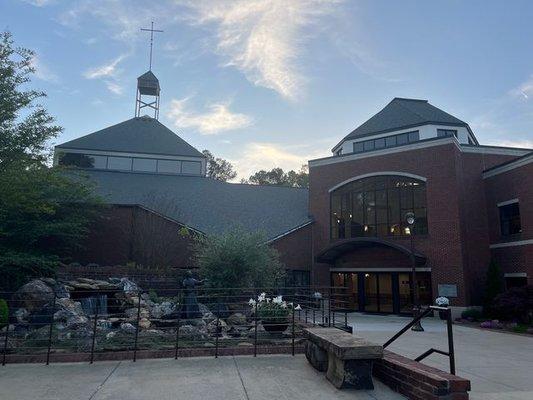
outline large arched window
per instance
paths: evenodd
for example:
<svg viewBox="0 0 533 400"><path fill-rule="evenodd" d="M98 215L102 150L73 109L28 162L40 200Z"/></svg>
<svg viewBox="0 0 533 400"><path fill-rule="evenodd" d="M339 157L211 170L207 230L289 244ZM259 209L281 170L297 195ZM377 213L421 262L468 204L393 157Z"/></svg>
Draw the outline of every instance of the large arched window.
<svg viewBox="0 0 533 400"><path fill-rule="evenodd" d="M425 182L405 176L388 175L367 177L347 183L331 192L331 239L340 239L367 236L376 236L380 237L416 234L427 234L426 201L426 186ZM406 212L414 212L417 219L412 233L404 220Z"/></svg>

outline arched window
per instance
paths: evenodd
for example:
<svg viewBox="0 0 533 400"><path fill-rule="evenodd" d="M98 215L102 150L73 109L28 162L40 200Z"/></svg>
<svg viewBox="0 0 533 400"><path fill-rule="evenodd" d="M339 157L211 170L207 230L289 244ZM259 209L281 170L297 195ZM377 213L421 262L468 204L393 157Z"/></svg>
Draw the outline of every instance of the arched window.
<svg viewBox="0 0 533 400"><path fill-rule="evenodd" d="M367 177L347 183L331 192L331 239L341 239L353 237L370 236L385 237L427 233L426 200L426 186L425 182L405 176L388 175ZM405 220L406 212L414 212L416 220L413 232L411 232Z"/></svg>

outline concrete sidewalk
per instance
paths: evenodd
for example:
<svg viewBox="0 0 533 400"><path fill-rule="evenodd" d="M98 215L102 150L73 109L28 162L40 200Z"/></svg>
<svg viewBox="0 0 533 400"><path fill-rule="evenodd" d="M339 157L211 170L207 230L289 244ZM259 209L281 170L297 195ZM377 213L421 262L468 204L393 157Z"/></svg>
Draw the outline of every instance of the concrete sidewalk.
<svg viewBox="0 0 533 400"><path fill-rule="evenodd" d="M533 400L533 338L516 334L488 331L454 324L454 335L457 375L471 380L472 388L470 400ZM390 350L413 359L432 347L447 350L446 324L437 318L427 318L421 322L426 332L415 332L409 331L390 346ZM382 344L409 322L411 318L396 316L383 316L354 313L349 315L349 324L354 327L354 334ZM448 357L434 354L425 359L424 363L449 372Z"/></svg>
<svg viewBox="0 0 533 400"><path fill-rule="evenodd" d="M324 375L314 370L303 356L275 355L277 356L201 358L166 359L113 362L99 362L92 365L80 363L53 364L49 366L30 364L14 364L0 367L0 400L72 400L76 399L101 400L107 399L120 400L241 400L271 400L276 399L299 400L331 400L335 399L366 400L392 400L404 398L375 380L376 390L369 391L338 390L326 380Z"/></svg>

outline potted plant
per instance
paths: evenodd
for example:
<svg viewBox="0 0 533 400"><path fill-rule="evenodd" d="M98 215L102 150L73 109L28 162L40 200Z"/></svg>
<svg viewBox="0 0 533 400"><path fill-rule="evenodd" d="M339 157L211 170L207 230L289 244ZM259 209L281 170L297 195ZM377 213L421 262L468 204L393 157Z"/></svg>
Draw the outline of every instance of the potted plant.
<svg viewBox="0 0 533 400"><path fill-rule="evenodd" d="M294 308L292 303L288 303L283 300L281 295L272 298L266 297L266 293L261 293L258 297L257 301L250 298L249 305L254 308L254 309L257 314L256 316L261 322L265 330L270 333L282 333L289 327L289 316L292 309ZM295 309L299 309L298 305Z"/></svg>
<svg viewBox="0 0 533 400"><path fill-rule="evenodd" d="M443 296L439 296L441 297L436 298L435 302L437 306L446 308L448 307L450 302L448 298ZM447 318L447 312L445 311L439 311L439 316L441 320L446 320Z"/></svg>

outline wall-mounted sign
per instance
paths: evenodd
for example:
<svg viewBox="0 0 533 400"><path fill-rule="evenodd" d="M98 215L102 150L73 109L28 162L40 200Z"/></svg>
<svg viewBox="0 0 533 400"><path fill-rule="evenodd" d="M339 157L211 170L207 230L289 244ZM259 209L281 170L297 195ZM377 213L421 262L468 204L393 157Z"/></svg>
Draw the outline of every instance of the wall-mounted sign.
<svg viewBox="0 0 533 400"><path fill-rule="evenodd" d="M455 284L438 284L438 294L439 296L450 297L457 297L457 285Z"/></svg>

